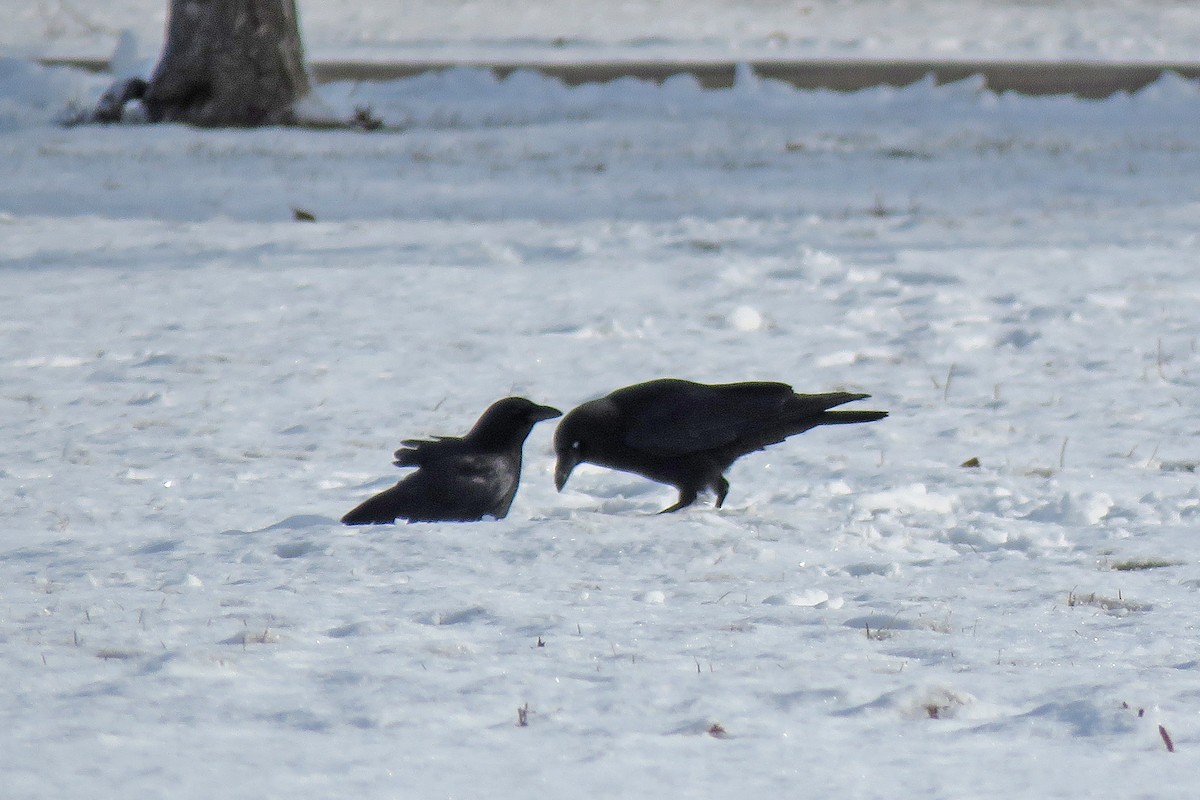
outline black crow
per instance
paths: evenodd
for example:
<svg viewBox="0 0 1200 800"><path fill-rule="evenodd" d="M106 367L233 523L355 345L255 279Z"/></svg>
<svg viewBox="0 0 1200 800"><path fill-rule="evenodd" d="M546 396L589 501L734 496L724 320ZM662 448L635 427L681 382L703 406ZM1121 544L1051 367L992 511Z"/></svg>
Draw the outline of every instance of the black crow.
<svg viewBox="0 0 1200 800"><path fill-rule="evenodd" d="M562 416L556 408L538 405L522 397L510 397L498 401L489 407L465 436L402 441L403 447L395 452L395 465L403 467L413 466L418 468L394 486L370 498L344 516L341 521L348 525L393 523L398 519L413 521L477 521L488 515L498 519L506 517L517 490L521 471L523 444L536 422Z"/></svg>
<svg viewBox="0 0 1200 800"><path fill-rule="evenodd" d="M868 422L888 416L883 411L829 411L834 407L869 395L843 392L812 395L796 394L786 383L756 382L710 385L675 379L659 379L619 389L602 398L584 403L565 415L553 436L557 459L555 482L560 491L576 465L585 462L634 473L678 488L680 500L660 513L674 512L691 504L705 487L716 493L716 506L721 507L730 486L722 473L739 457L820 425Z"/></svg>

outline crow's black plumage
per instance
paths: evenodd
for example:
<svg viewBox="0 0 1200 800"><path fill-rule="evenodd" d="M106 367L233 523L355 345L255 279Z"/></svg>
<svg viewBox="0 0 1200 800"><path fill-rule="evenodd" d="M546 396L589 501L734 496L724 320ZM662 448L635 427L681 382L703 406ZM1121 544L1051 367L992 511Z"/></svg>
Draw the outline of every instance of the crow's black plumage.
<svg viewBox="0 0 1200 800"><path fill-rule="evenodd" d="M522 446L533 426L539 421L561 416L557 409L538 405L524 398L510 397L498 401L488 408L464 437L440 437L430 440L406 440L395 454L395 465L405 467L412 466L418 469L394 486L367 500L344 516L341 521L348 525L394 523L398 518L413 521L475 521L487 516L503 518L508 512L518 487L522 458Z"/></svg>
<svg viewBox="0 0 1200 800"><path fill-rule="evenodd" d="M844 392L810 395L796 393L784 383L757 382L710 385L675 379L659 379L619 389L604 397L584 403L568 413L558 425L554 438L557 461L555 479L560 491L576 465L586 462L637 474L678 488L680 500L661 513L676 511L693 503L702 489L715 491L717 508L721 506L730 487L722 473L739 457L820 425L868 422L886 417L888 412L829 410L836 406L869 396Z"/></svg>

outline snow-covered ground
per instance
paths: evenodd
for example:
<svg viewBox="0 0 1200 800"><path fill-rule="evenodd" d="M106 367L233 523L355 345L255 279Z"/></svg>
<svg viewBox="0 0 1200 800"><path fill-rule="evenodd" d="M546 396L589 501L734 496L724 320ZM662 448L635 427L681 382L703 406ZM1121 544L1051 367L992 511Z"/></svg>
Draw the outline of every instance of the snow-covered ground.
<svg viewBox="0 0 1200 800"><path fill-rule="evenodd" d="M733 90L702 92L690 79L569 88L530 74L502 82L468 69L388 84L324 86L322 99L340 113L367 104L403 134L55 127L55 114L96 97L106 79L0 60L0 492L0 711L7 731L0 758L6 797L328 798L537 797L1183 797L1192 791L1200 742L1200 563L1194 541L1200 521L1200 268L1200 95L1195 84L1169 77L1138 94L1101 101L992 95L973 82L838 94L802 91L744 76ZM582 467L561 496L552 487L551 422L529 437L523 485L505 521L349 529L335 519L399 477L389 455L403 437L462 433L490 401L514 392L564 409L620 386L665 374L704 380L777 379L807 391L862 390L892 416L881 423L813 431L736 463L727 506L654 516L675 494L638 477ZM1195 47L1174 35L1200 23L1181 3L1116 3L1128 39ZM329 48L367 36L368 25L301 4L310 38ZM1063 41L1102 43L1120 23L1092 16L1033 54L1066 52ZM893 37L936 48L943 19L914 13ZM837 4L866 32L879 23L866 2ZM31 54L55 41L30 26L11 51ZM768 28L767 4L744 4L738 17ZM459 21L429 38L481 37ZM312 19L326 13L344 27L319 36ZM384 17L385 4L356 4L365 20ZM948 7L890 2L889 14ZM1028 13L1067 17L1068 3ZM159 4L120 2L121 14ZM698 21L680 39L703 40ZM318 221L292 222L296 206Z"/></svg>

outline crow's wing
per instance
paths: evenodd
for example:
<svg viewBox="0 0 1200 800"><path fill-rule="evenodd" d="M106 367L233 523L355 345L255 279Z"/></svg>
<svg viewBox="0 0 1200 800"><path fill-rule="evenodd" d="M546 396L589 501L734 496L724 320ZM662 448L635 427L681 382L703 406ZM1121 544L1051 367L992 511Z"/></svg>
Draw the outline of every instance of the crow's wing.
<svg viewBox="0 0 1200 800"><path fill-rule="evenodd" d="M728 446L764 423L777 417L793 393L789 385L778 383L745 383L714 386L671 380L652 382L614 393L612 397L627 421L625 443L633 448L660 455L683 455Z"/></svg>
<svg viewBox="0 0 1200 800"><path fill-rule="evenodd" d="M402 482L414 481L413 491L420 494L420 501L408 517L412 520L477 520L488 515L500 518L506 514L519 480L519 465L503 455L493 454L469 454L436 461L425 466Z"/></svg>
<svg viewBox="0 0 1200 800"><path fill-rule="evenodd" d="M463 439L459 437L436 437L430 440L411 439L402 441L402 447L394 452L394 465L400 467L414 466L418 467L435 462L440 459L450 458L463 452Z"/></svg>
<svg viewBox="0 0 1200 800"><path fill-rule="evenodd" d="M400 519L415 521L473 521L489 515L499 518L506 514L519 481L519 467L501 454L463 455L431 461L392 487L369 499L347 514L343 521L352 524L391 522Z"/></svg>
<svg viewBox="0 0 1200 800"><path fill-rule="evenodd" d="M826 409L864 397L858 394L836 393L809 395L796 394L786 383L754 382L712 385L670 380L652 382L632 389L639 390L614 399L629 421L625 437L626 445L658 455L684 455L734 446L745 452L757 449L826 422Z"/></svg>

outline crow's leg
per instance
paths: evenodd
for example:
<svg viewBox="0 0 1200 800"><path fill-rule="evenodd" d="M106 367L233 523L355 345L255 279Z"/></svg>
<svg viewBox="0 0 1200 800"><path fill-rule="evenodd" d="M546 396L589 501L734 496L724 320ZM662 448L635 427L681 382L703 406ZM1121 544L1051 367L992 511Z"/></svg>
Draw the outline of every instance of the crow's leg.
<svg viewBox="0 0 1200 800"><path fill-rule="evenodd" d="M697 489L685 489L681 488L678 502L670 507L664 509L658 513L663 514L675 512L690 505L696 500L698 493Z"/></svg>
<svg viewBox="0 0 1200 800"><path fill-rule="evenodd" d="M722 475L712 486L716 494L716 502L715 504L717 508L721 508L729 489L729 483Z"/></svg>

